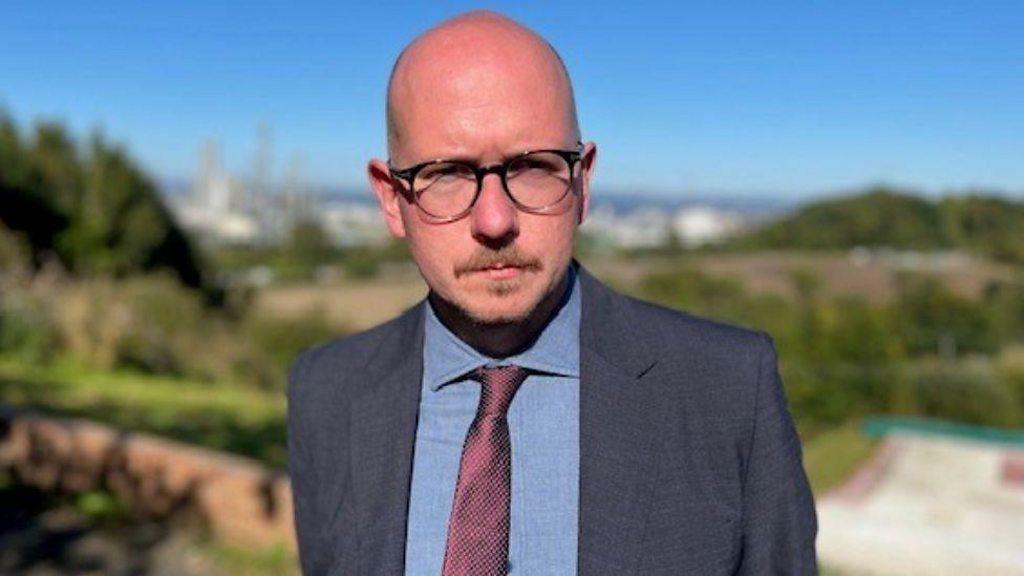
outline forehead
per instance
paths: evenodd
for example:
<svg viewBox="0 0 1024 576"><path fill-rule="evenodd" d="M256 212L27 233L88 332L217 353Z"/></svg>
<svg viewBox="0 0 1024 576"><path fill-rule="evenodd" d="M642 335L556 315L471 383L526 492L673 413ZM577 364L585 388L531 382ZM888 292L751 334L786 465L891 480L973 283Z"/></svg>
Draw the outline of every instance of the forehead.
<svg viewBox="0 0 1024 576"><path fill-rule="evenodd" d="M470 156L491 153L506 153L530 147L564 147L574 139L571 89L560 62L546 44L491 38L478 42L447 42L410 52L397 70L392 85L392 111L400 131L397 153L410 159L422 160L442 156Z"/></svg>

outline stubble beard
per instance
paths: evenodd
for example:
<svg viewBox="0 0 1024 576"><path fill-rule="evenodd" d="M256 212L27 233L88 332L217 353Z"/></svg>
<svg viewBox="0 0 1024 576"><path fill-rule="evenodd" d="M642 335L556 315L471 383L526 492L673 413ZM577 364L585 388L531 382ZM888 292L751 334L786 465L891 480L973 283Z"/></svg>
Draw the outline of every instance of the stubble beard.
<svg viewBox="0 0 1024 576"><path fill-rule="evenodd" d="M488 298L507 299L528 288L529 281L543 274L544 266L540 259L520 251L516 245L511 244L496 250L484 249L478 251L465 261L455 265L454 274L456 282L482 269L499 265L519 267L521 272L519 277L508 279L482 279L484 285L472 291L478 294L482 293ZM547 287L544 293L524 311L513 316L490 317L470 310L468 305L460 303L458 297L447 301L463 319L479 327L504 326L525 322L531 317L540 302L544 300L551 287Z"/></svg>
<svg viewBox="0 0 1024 576"><path fill-rule="evenodd" d="M506 357L530 343L546 322L560 299L559 286L564 290L565 271L554 278L551 285L543 287L541 294L523 310L513 314L485 315L474 311L468 302L447 299L433 291L428 295L442 321L462 340L494 357ZM528 287L518 279L495 281L484 288L488 297L507 298ZM500 349L491 346L496 342L500 342Z"/></svg>
<svg viewBox="0 0 1024 576"><path fill-rule="evenodd" d="M523 278L502 280L488 280L465 299L444 299L444 305L457 315L460 321L480 329L506 328L527 323L548 295L547 290L521 311L497 311L493 308L501 309L510 300L528 288ZM472 304L473 299L482 300L476 305ZM493 313L488 313L490 307Z"/></svg>

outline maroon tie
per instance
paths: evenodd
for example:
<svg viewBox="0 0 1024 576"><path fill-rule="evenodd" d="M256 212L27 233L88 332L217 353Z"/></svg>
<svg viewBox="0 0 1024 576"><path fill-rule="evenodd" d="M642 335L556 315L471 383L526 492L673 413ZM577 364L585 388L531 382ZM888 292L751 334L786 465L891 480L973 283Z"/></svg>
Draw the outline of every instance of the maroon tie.
<svg viewBox="0 0 1024 576"><path fill-rule="evenodd" d="M481 395L475 418L470 426L465 440L449 525L442 576L479 576L506 575L509 542L510 508L511 448L507 419L507 410L517 390L527 375L527 370L517 366L503 366L494 368L482 367L473 372L472 377L481 383Z"/></svg>

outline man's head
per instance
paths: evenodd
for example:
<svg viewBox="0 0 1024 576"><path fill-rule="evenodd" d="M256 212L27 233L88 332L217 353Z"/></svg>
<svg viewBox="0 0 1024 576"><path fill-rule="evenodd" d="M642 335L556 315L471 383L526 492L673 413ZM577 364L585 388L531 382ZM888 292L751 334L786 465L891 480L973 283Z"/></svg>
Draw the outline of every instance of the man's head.
<svg viewBox="0 0 1024 576"><path fill-rule="evenodd" d="M426 215L416 206L408 184L390 172L440 158L464 160L483 167L501 163L525 151L543 149L575 150L580 137L570 81L562 61L547 42L531 31L502 16L488 12L472 12L449 20L421 35L400 54L392 73L387 96L389 162L371 160L367 171L392 235L408 239L412 255L434 296L478 324L522 323L554 298L572 255L576 227L585 215L589 194L589 180L596 154L593 143L585 145L581 160L573 167L573 189L555 205L540 213L520 211L506 194L498 174L487 174L472 210L463 218L443 223Z"/></svg>

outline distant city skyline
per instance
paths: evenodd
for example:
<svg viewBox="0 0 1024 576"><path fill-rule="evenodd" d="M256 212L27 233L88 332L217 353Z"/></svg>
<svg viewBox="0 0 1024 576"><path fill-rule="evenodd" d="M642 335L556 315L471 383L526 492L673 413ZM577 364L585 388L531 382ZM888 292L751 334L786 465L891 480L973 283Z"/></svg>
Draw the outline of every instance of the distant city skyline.
<svg viewBox="0 0 1024 576"><path fill-rule="evenodd" d="M933 194L977 188L1024 197L1024 18L1024 3L999 0L978 5L923 1L832 4L797 2L731 4L630 3L628 11L611 3L452 3L422 6L260 3L257 9L243 2L140 4L121 0L96 4L15 1L6 3L0 27L0 105L25 129L39 119L61 121L81 138L94 128L123 145L161 182L193 179L207 139L220 141L227 170L244 176L253 164L261 123L273 134L274 178L282 180L290 165L301 164L303 180L316 187L365 189L365 162L384 153L383 98L390 65L406 42L438 21L473 7L493 8L539 31L559 50L573 75L584 136L599 143L595 188L666 195L712 193L796 198L842 192L881 182Z"/></svg>

